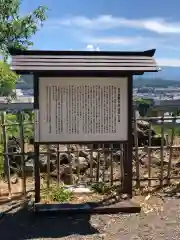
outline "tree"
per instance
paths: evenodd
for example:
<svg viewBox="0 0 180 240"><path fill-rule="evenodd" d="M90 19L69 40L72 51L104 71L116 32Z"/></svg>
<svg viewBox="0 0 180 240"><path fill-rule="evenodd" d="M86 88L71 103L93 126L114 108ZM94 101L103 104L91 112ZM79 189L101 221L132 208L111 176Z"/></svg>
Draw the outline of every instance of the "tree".
<svg viewBox="0 0 180 240"><path fill-rule="evenodd" d="M32 12L25 16L21 17L20 12L21 0L0 0L0 52L3 56L6 63L9 56L9 52L8 49L11 48L26 49L34 44L31 40L31 37L36 34L36 33L42 25L46 19L46 15L47 9L45 6L40 6ZM19 76L11 72L10 68L6 64L0 63L0 75L2 78L0 81L0 95L11 96L12 94L12 87L14 87L17 81Z"/></svg>
<svg viewBox="0 0 180 240"><path fill-rule="evenodd" d="M152 99L148 99L138 98L140 99L136 99L137 106L137 110L138 110L141 117L145 117L147 113L149 108L153 105L153 103Z"/></svg>
<svg viewBox="0 0 180 240"><path fill-rule="evenodd" d="M2 61L0 63L0 96L3 96L9 98L9 97L13 97L15 96L15 92L13 92L13 89L15 89L17 81L19 77L15 72L11 71L10 66L6 63Z"/></svg>

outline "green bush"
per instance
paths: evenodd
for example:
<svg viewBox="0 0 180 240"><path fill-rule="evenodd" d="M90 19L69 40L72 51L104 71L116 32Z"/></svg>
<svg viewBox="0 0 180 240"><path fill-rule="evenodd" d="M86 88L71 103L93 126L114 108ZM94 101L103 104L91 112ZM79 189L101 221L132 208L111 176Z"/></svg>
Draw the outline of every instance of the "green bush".
<svg viewBox="0 0 180 240"><path fill-rule="evenodd" d="M113 193L117 188L117 186L113 185L113 186L106 184L102 182L101 183L97 183L92 185L92 187L91 187L93 191L99 194L106 195Z"/></svg>
<svg viewBox="0 0 180 240"><path fill-rule="evenodd" d="M173 125L171 124L173 123L164 123L163 125L165 135L166 134L168 134L168 136L171 136L172 132ZM161 124L153 124L153 128L154 128L157 134L161 135ZM174 135L178 137L180 136L180 127L179 125L175 125L174 130Z"/></svg>
<svg viewBox="0 0 180 240"><path fill-rule="evenodd" d="M2 178L4 169L4 163L2 154L3 152L3 147L4 146L0 145L0 178Z"/></svg>
<svg viewBox="0 0 180 240"><path fill-rule="evenodd" d="M16 114L7 114L5 120L5 122L8 126L6 128L7 135L8 137L14 135L12 136L19 137L20 137L20 120L18 115ZM28 124L23 125L24 137L26 139L33 136L34 132L33 128L33 124L34 123L26 125ZM23 116L23 122L32 122L34 117L33 113L25 113ZM15 123L19 123L19 125L12 125ZM31 114L33 115L30 115Z"/></svg>
<svg viewBox="0 0 180 240"><path fill-rule="evenodd" d="M71 200L72 200L73 196L73 192L69 190L65 189L63 188L65 187L59 186L61 187L56 187L49 190L48 189L46 193L45 194L45 200L51 201L54 202L67 202Z"/></svg>
<svg viewBox="0 0 180 240"><path fill-rule="evenodd" d="M20 122L19 115L17 114L7 113L5 116L5 124L7 124L6 129L6 134L7 138L10 136L20 137ZM4 158L2 154L3 152L3 142L4 140L2 134L2 128L1 126L0 132L1 136L0 134L0 176L1 178L4 170ZM32 124L24 125L23 124L24 137L25 142L28 138L33 137L34 134L33 123ZM34 116L33 112L28 112L23 115L23 119L21 119L25 122L31 122L34 120ZM12 125L15 123L19 123L19 125Z"/></svg>

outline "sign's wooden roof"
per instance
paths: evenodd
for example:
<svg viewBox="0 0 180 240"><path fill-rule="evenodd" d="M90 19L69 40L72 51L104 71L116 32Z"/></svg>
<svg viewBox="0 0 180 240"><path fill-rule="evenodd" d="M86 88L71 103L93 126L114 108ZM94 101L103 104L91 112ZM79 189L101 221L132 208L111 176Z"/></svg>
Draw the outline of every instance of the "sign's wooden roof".
<svg viewBox="0 0 180 240"><path fill-rule="evenodd" d="M157 65L153 57L156 49L140 52L121 52L99 51L47 51L25 50L9 49L12 56L12 69L19 72L36 72L59 71L101 71L105 72L110 71L116 71L136 73L153 72L159 71Z"/></svg>

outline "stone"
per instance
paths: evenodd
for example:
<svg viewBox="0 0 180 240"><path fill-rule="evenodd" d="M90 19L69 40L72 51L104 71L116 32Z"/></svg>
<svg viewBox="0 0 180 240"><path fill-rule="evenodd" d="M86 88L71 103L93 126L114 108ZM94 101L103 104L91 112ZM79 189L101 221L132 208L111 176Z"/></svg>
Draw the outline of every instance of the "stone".
<svg viewBox="0 0 180 240"><path fill-rule="evenodd" d="M88 158L90 154L88 154L90 153L83 150L80 150L79 153L79 157L83 157Z"/></svg>
<svg viewBox="0 0 180 240"><path fill-rule="evenodd" d="M18 177L15 173L15 175L11 177L11 183L14 184L18 183Z"/></svg>
<svg viewBox="0 0 180 240"><path fill-rule="evenodd" d="M83 186L79 186L75 187L71 186L72 187L68 187L67 189L75 193L76 194L89 194L94 192L88 188Z"/></svg>
<svg viewBox="0 0 180 240"><path fill-rule="evenodd" d="M67 153L60 153L60 164L68 164L69 162L69 158L68 160L69 156Z"/></svg>
<svg viewBox="0 0 180 240"><path fill-rule="evenodd" d="M57 153L55 151L54 153L50 153L50 160L56 160L57 158Z"/></svg>
<svg viewBox="0 0 180 240"><path fill-rule="evenodd" d="M95 160L97 160L98 156L98 152L93 152L92 154L92 158Z"/></svg>
<svg viewBox="0 0 180 240"><path fill-rule="evenodd" d="M176 163L175 166L175 167L180 168L180 161Z"/></svg>

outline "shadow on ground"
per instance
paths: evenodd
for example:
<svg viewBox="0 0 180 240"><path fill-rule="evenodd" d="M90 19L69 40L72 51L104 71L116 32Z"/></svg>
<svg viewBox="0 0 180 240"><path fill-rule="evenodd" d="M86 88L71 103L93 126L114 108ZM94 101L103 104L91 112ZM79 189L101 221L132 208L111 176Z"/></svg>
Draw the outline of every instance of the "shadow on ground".
<svg viewBox="0 0 180 240"><path fill-rule="evenodd" d="M91 226L90 221L90 215L88 214L65 215L53 214L37 214L30 212L29 213L26 209L22 209L13 214L9 213L3 217L0 221L0 239L7 240L13 239L14 240L26 239L53 238L59 238L66 237L72 235L81 235L85 236L100 233L96 229Z"/></svg>
<svg viewBox="0 0 180 240"><path fill-rule="evenodd" d="M168 184L163 184L162 186L158 185L153 187L140 187L140 188L135 190L134 193L134 195L139 196L137 195L142 195L153 194L159 196L165 197L180 198L180 182L179 182L175 184L172 183Z"/></svg>

